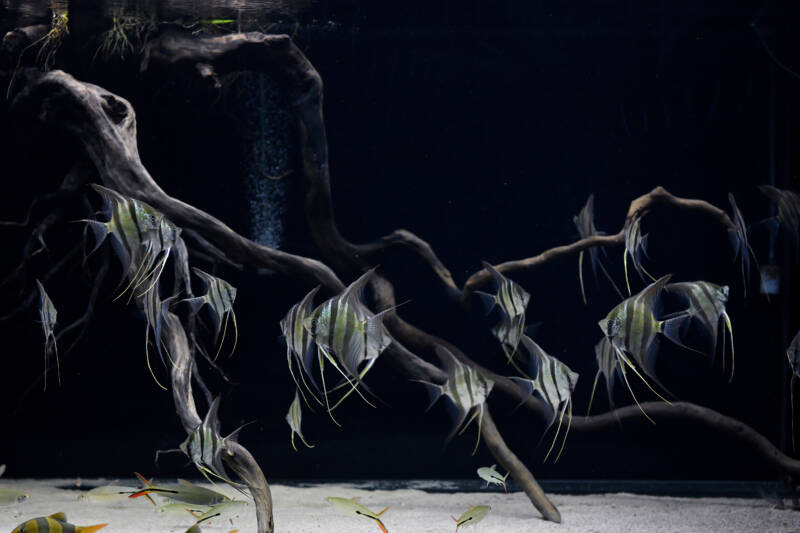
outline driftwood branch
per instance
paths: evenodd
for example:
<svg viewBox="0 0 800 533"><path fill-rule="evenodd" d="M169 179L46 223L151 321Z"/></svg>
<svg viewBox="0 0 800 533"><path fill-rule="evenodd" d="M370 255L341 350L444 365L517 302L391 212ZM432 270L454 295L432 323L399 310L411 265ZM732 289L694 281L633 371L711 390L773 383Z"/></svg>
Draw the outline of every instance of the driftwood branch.
<svg viewBox="0 0 800 533"><path fill-rule="evenodd" d="M655 206L666 205L681 210L693 211L706 214L727 229L735 230L736 226L724 211L703 200L682 198L673 195L659 185L648 193L633 200L629 207L623 227L620 231L613 235L593 236L578 240L570 244L554 247L528 258L504 262L494 266L499 271L505 274L517 271L533 269L560 258L575 254L590 248L608 246L621 246L625 244L625 230L630 222L637 213L643 213ZM486 269L481 269L470 276L465 284L460 297L462 303L466 303L476 290L490 281L492 277Z"/></svg>

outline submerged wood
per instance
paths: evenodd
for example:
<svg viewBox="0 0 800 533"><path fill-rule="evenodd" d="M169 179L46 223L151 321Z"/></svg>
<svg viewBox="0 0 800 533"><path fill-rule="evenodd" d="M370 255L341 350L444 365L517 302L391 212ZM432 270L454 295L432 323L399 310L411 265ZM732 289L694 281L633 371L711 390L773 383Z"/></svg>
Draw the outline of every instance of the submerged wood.
<svg viewBox="0 0 800 533"><path fill-rule="evenodd" d="M399 230L370 244L359 245L348 242L338 231L333 211L325 130L322 112L322 80L313 66L287 36L252 33L211 37L168 29L148 45L142 69L158 61L168 65L186 64L197 76L196 64L206 63L213 72L264 71L273 75L288 97L303 155L303 176L307 184L306 215L313 238L325 258L340 269L363 272L384 252L399 245L413 251L431 266L452 298L465 301L465 295L489 280L487 271L478 271L460 290L429 244L407 230ZM82 143L104 184L154 205L179 226L191 230L234 263L253 270L266 269L322 286L333 294L345 287L329 267L318 261L289 254L253 243L205 212L167 195L155 182L139 160L134 111L127 101L97 86L80 82L63 72L22 71L12 105L71 133ZM387 314L384 322L396 341L387 351L386 359L406 376L442 384L447 377L440 369L418 356L414 351L432 354L438 344L447 347L459 360L480 370L496 382L495 389L523 403L532 412L545 418L548 409L538 398L529 396L512 381L481 368L453 344L428 333L403 320L395 311ZM672 405L649 403L642 404L652 415L696 420L712 428L735 434L752 444L756 453L779 470L798 476L800 464L777 450L766 438L740 422L700 406L680 402ZM188 433L200 423L192 394L191 380L194 363L186 334L175 315L169 314L168 338L162 339L178 362L172 372L173 397L182 426ZM526 467L505 444L489 416L482 431L491 452L522 486L535 505L549 521L561 518ZM260 469L247 450L237 444L225 460L248 485L256 500L259 533L271 533L274 529L269 488ZM624 244L624 229L615 235L591 237L529 258L499 265L500 272L529 268L592 247ZM676 197L659 187L632 202L627 220L639 210L658 203L707 213L726 226L733 226L724 212L703 201ZM642 417L640 409L631 406L583 420L577 414L573 421L573 432L592 431L617 425L616 415L623 419ZM375 275L371 283L378 309L395 305L393 286L387 279Z"/></svg>

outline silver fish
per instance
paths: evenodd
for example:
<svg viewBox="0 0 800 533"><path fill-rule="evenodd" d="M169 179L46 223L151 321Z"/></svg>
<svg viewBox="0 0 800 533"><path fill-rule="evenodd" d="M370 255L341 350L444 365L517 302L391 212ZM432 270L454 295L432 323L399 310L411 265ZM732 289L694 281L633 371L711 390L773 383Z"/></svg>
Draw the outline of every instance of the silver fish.
<svg viewBox="0 0 800 533"><path fill-rule="evenodd" d="M279 323L287 346L287 364L292 378L306 403L308 404L305 394L306 392L311 396L322 406L322 403L310 388L304 377L311 375L311 365L318 350L312 336L304 324L305 319L313 313L313 298L321 287L317 286L313 289L299 302L291 307L284 319ZM298 366L299 380L294 371L295 362Z"/></svg>
<svg viewBox="0 0 800 533"><path fill-rule="evenodd" d="M138 490L138 488L115 485L98 486L90 490L81 492L77 500L92 503L105 503L125 501L129 498L129 496Z"/></svg>
<svg viewBox="0 0 800 533"><path fill-rule="evenodd" d="M205 286L205 295L186 299L182 301L189 304L193 312L197 313L206 303L211 308L214 334L214 343L218 345L214 361L218 357L225 339L229 320L233 323L234 333L234 340L230 355L234 353L238 340L238 327L233 306L237 293L237 289L224 280L209 274L197 268L192 268L193 272L202 280ZM222 339L218 338L222 330Z"/></svg>
<svg viewBox="0 0 800 533"><path fill-rule="evenodd" d="M647 256L647 247L648 235L642 235L641 224L641 220L648 211L636 211L626 223L624 233L625 240L624 263L624 268L627 290L629 295L631 295L630 285L628 271L628 257L630 256L634 268L643 280L646 274L652 281L656 279L642 266L641 259L642 254Z"/></svg>
<svg viewBox="0 0 800 533"><path fill-rule="evenodd" d="M299 436L304 445L309 448L313 448L314 446L307 443L302 433L301 427L302 413L300 399L297 390L293 400L290 405L289 410L286 416L286 420L290 427L291 431L291 444L293 449L297 452L297 448L295 444L295 435Z"/></svg>
<svg viewBox="0 0 800 533"><path fill-rule="evenodd" d="M732 210L732 220L736 229L729 229L728 232L730 241L734 250L734 260L738 257L741 262L741 266L744 288L744 294L747 295L747 288L750 277L750 257L758 263L754 252L748 241L747 234L747 228L743 216L736 203L733 194L729 192L728 197Z"/></svg>
<svg viewBox="0 0 800 533"><path fill-rule="evenodd" d="M198 525L217 519L224 521L225 520L230 520L245 511L249 504L247 501L232 500L230 501L215 505L199 516L196 523Z"/></svg>
<svg viewBox="0 0 800 533"><path fill-rule="evenodd" d="M138 473L135 474L146 486L131 494L129 498L137 498L143 496L154 494L176 501L197 505L213 506L224 502L231 501L231 498L221 493L198 485L193 484L185 480L179 479L177 484L153 484Z"/></svg>
<svg viewBox="0 0 800 533"><path fill-rule="evenodd" d="M382 323L382 317L389 309L377 314L372 313L360 300L360 294L367 282L374 272L373 268L364 274L344 290L343 293L320 304L302 323L311 335L318 349L318 357L323 388L322 392L329 415L338 424L330 412L355 390L369 405L373 405L358 390L359 386L369 391L362 381L383 351L391 344L392 340ZM329 362L344 378L350 389L331 408L324 380L324 361Z"/></svg>
<svg viewBox="0 0 800 533"><path fill-rule="evenodd" d="M213 401L204 419L187 437L179 446L180 451L187 455L206 479L210 481L209 474L229 483L234 484L227 476L222 461L222 453L227 451L228 442L236 442L243 425L226 437L220 437L220 423L218 414L220 398L216 397Z"/></svg>
<svg viewBox="0 0 800 533"><path fill-rule="evenodd" d="M484 267L491 275L497 287L497 293L493 295L480 291L475 292L481 299L487 312L491 311L495 305L499 306L505 315L510 318L523 314L530 300L530 294L518 284L509 279L504 276L490 264L484 261L482 263Z"/></svg>
<svg viewBox="0 0 800 533"><path fill-rule="evenodd" d="M333 506L335 510L342 514L368 518L374 520L383 533L389 533L379 517L390 507L387 507L377 513L373 512L358 502L359 497L353 498L329 497L324 499Z"/></svg>
<svg viewBox="0 0 800 533"><path fill-rule="evenodd" d="M431 402L428 409L443 395L447 398L455 409L456 417L456 423L446 438L445 442L449 442L458 431L459 435L464 432L473 420L478 419L478 438L472 455L476 452L479 444L484 404L494 385L494 381L487 378L471 366L461 363L448 349L438 344L435 351L443 363L448 377L444 385L439 385L420 380L426 387L431 397ZM470 419L466 417L471 413Z"/></svg>
<svg viewBox="0 0 800 533"><path fill-rule="evenodd" d="M557 418L558 425L551 445L545 457L545 462L553 450L566 414L567 420L567 427L563 437L561 446L555 461L559 459L563 451L572 421L572 395L578 379L578 374L574 372L565 364L556 358L546 353L540 346L527 336L523 336L522 342L529 354L530 361L529 366L530 375L534 377L529 379L513 377L514 381L526 388L529 394L538 393L551 409L551 414L545 434Z"/></svg>
<svg viewBox="0 0 800 533"><path fill-rule="evenodd" d="M594 195L590 194L585 205L577 215L573 217L573 221L578 231L580 238L582 239L605 234L597 230L594 224ZM599 248L593 247L589 249L590 261L595 281L597 278L597 267L599 267L622 299L623 297L621 292L601 262L599 256ZM579 270L579 281L584 304L587 303L583 277L583 265L584 249L579 252L578 266Z"/></svg>
<svg viewBox="0 0 800 533"><path fill-rule="evenodd" d="M58 381L60 386L61 381L60 374L60 365L54 329L57 321L57 311L52 301L41 283L37 278L36 282L39 293L39 314L45 339L44 356L45 360L44 389L46 390L48 366L48 358L51 348L54 353L56 361Z"/></svg>
<svg viewBox="0 0 800 533"><path fill-rule="evenodd" d="M497 464L494 464L489 467L481 467L477 469L477 475L487 483L487 487L492 484L502 485L506 494L507 492L506 480L511 471L509 471L505 476L501 476L496 469Z"/></svg>
<svg viewBox="0 0 800 533"><path fill-rule="evenodd" d="M667 390L655 375L655 364L658 350L657 335L661 333L680 346L684 346L680 339L681 332L691 318L685 313L666 320L658 320L655 316L660 307L660 294L672 276L666 275L652 283L639 293L626 299L610 311L598 324L615 349L620 365L620 369L631 394L636 398L628 382L626 370L630 369L641 379L650 390L665 402L670 403L651 386L649 382L639 371L636 366L663 389ZM653 421L642 411L649 421Z"/></svg>
<svg viewBox="0 0 800 533"><path fill-rule="evenodd" d="M491 510L491 507L487 505L478 505L470 508L462 514L459 518L451 517L456 523L456 533L457 533L459 528L464 527L473 526L486 517Z"/></svg>

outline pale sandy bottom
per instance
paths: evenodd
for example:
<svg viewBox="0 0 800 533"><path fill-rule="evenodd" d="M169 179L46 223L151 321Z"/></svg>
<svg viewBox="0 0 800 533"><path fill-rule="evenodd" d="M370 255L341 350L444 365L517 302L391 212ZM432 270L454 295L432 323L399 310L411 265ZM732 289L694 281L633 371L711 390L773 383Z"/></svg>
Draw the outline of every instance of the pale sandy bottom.
<svg viewBox="0 0 800 533"><path fill-rule="evenodd" d="M452 532L456 529L449 515L458 515L472 505L489 504L493 509L482 522L464 531L477 533L582 532L634 533L639 532L765 532L800 533L800 512L774 509L765 500L736 498L686 498L643 496L622 493L578 496L552 495L552 500L562 514L564 521L561 526L541 520L523 493L504 494L499 492L441 494L412 489L367 491L340 484L324 484L300 488L281 485L272 485L276 531L290 533L336 532L341 533L380 532L372 520L338 515L324 499L329 496L359 497L362 504L375 511L390 506L384 517L384 523L390 533ZM85 525L108 522L102 533L183 532L193 523L192 517L166 517L155 513L151 504L141 498L112 504L96 504L78 501L76 491L59 489L54 487L75 482L65 480L17 480L1 479L0 486L22 488L32 497L20 505L0 508L0 532L10 532L20 521L65 510L71 523ZM233 526L226 522L203 527L204 532L228 532L237 527L241 533L255 532L254 511L235 519ZM105 484L96 480L84 480L84 484Z"/></svg>

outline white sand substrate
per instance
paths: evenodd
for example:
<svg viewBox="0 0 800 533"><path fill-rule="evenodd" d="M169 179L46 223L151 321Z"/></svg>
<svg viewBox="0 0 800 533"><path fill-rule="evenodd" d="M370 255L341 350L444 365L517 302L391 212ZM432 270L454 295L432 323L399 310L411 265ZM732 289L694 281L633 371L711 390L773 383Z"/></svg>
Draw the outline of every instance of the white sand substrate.
<svg viewBox="0 0 800 533"><path fill-rule="evenodd" d="M469 533L513 533L546 532L556 533L717 532L800 533L800 511L774 509L766 500L738 498L687 498L646 496L621 493L592 495L550 495L564 518L560 525L542 521L523 493L504 494L501 489L477 493L430 493L414 489L392 490L362 490L346 484L321 484L301 488L282 485L272 485L276 531L280 533L381 533L376 524L369 519L338 515L324 499L329 496L360 497L359 502L374 511L390 506L382 520L390 533L454 532L456 527L449 515L457 516L473 505L488 504L492 509L488 516L474 527L461 530ZM142 498L114 503L98 504L78 500L79 491L54 488L75 483L75 480L19 480L1 479L0 486L23 489L32 496L24 503L0 508L0 533L9 532L25 519L65 511L70 522L78 526L108 522L102 533L183 533L193 522L191 515L168 517L156 514L152 505ZM202 528L204 532L229 532L235 528L244 533L255 532L255 515L250 507L246 514L230 523L216 523ZM84 487L108 484L109 480L83 480ZM217 489L239 499L242 495L218 484Z"/></svg>

